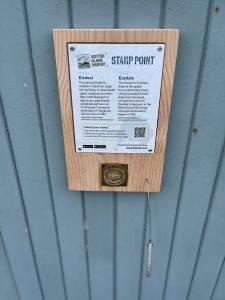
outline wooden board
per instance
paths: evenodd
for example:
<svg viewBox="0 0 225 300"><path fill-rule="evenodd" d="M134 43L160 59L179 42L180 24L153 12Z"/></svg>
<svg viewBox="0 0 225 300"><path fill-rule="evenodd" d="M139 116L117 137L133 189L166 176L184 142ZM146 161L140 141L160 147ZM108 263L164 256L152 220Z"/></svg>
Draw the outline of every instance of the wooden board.
<svg viewBox="0 0 225 300"><path fill-rule="evenodd" d="M54 29L54 40L58 80L65 149L66 160L67 168L68 184L70 190L101 191L125 191L142 192L147 191L146 179L148 179L150 192L160 192L168 125L172 93L174 75L178 44L179 32L177 29L127 29ZM81 43L166 43L161 91L155 154L120 154L86 153L76 153L75 149L73 119L68 62L67 47L67 43ZM102 186L100 170L102 163L111 163L128 164L128 182L127 186Z"/></svg>

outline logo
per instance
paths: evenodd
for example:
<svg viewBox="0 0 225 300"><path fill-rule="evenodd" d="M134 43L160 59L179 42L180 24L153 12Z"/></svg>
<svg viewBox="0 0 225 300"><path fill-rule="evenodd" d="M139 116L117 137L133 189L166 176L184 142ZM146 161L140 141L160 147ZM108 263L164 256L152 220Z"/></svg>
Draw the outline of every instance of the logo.
<svg viewBox="0 0 225 300"><path fill-rule="evenodd" d="M128 165L126 164L103 164L101 165L102 179L102 186L127 186L128 178Z"/></svg>
<svg viewBox="0 0 225 300"><path fill-rule="evenodd" d="M77 54L78 69L82 69L94 67L105 67L109 66L106 63L105 58L106 54L100 53L96 54ZM72 46L70 49L72 48L75 49Z"/></svg>
<svg viewBox="0 0 225 300"><path fill-rule="evenodd" d="M81 55L77 55L78 67L80 69L90 68L90 55L88 54L79 54Z"/></svg>

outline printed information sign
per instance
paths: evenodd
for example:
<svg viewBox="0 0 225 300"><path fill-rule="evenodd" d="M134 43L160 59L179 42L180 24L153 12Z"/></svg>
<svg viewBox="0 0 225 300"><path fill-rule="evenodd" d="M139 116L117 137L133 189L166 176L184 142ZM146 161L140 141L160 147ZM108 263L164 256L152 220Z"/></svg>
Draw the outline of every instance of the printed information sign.
<svg viewBox="0 0 225 300"><path fill-rule="evenodd" d="M157 130L157 125L163 67L165 44L152 43L150 44L112 44L68 43L68 52L73 111L76 152L126 153L154 153Z"/></svg>

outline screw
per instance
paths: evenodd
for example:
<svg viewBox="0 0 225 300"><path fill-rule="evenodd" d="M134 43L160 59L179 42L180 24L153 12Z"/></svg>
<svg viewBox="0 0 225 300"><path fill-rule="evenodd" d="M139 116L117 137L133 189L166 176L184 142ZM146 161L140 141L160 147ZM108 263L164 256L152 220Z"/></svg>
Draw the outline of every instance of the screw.
<svg viewBox="0 0 225 300"><path fill-rule="evenodd" d="M215 8L214 6L214 12L217 13L218 13L220 9L217 5Z"/></svg>
<svg viewBox="0 0 225 300"><path fill-rule="evenodd" d="M198 128L192 128L192 131L194 135L196 135L198 131Z"/></svg>
<svg viewBox="0 0 225 300"><path fill-rule="evenodd" d="M70 51L74 51L76 49L74 47L70 47Z"/></svg>
<svg viewBox="0 0 225 300"><path fill-rule="evenodd" d="M152 149L148 149L149 152L152 152Z"/></svg>
<svg viewBox="0 0 225 300"><path fill-rule="evenodd" d="M162 47L161 46L156 49L160 52L162 51Z"/></svg>

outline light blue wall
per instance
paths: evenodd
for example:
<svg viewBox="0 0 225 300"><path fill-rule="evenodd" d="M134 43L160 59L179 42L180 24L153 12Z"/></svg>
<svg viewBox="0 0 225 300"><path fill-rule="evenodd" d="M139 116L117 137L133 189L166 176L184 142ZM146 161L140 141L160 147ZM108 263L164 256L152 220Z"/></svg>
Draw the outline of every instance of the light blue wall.
<svg viewBox="0 0 225 300"><path fill-rule="evenodd" d="M225 300L225 165L224 154L225 116L225 0L121 0L117 1L109 0L1 0L0 5L0 149L0 300L210 300ZM162 192L151 194L152 208L153 262L151 279L145 277L145 270L147 231L146 195L142 193L92 193L68 192L67 184L53 45L52 28L180 28L180 41L162 187ZM193 133L192 128L197 128L197 134Z"/></svg>

